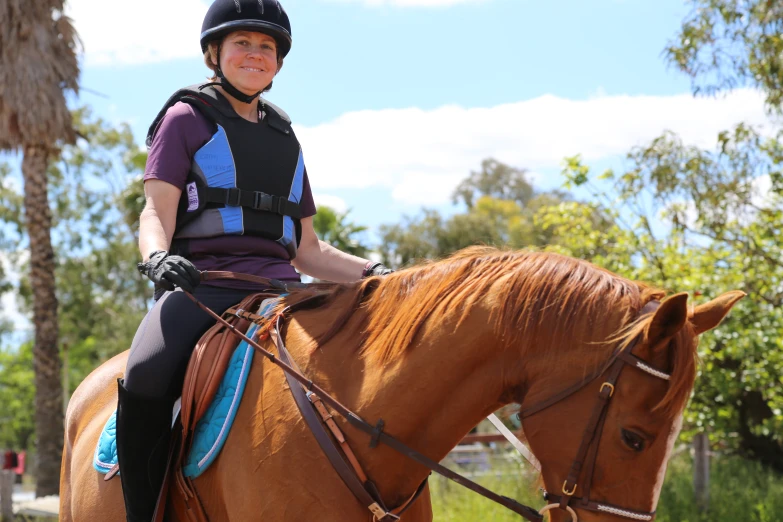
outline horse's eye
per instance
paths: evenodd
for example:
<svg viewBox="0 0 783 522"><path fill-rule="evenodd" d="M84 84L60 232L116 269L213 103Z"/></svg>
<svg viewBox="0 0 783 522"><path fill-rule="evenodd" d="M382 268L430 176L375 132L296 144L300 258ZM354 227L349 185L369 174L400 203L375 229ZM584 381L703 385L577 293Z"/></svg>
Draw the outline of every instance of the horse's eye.
<svg viewBox="0 0 783 522"><path fill-rule="evenodd" d="M623 443L631 449L637 452L643 451L645 446L645 440L640 435L622 428L621 432Z"/></svg>

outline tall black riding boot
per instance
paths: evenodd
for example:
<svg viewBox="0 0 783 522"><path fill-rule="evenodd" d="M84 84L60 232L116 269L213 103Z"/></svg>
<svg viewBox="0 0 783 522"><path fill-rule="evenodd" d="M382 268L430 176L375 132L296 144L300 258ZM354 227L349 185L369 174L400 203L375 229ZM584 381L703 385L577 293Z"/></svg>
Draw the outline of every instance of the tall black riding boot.
<svg viewBox="0 0 783 522"><path fill-rule="evenodd" d="M167 398L149 398L132 393L125 388L122 379L118 379L118 403L116 423L117 454L126 511L127 522L151 522L167 466L169 445L171 437L172 410L175 400Z"/></svg>

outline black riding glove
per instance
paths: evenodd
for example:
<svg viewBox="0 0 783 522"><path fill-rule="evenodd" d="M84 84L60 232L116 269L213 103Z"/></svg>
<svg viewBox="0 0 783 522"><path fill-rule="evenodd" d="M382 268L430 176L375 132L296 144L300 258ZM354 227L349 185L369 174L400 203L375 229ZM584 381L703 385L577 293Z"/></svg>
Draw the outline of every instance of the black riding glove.
<svg viewBox="0 0 783 522"><path fill-rule="evenodd" d="M379 262L375 262L368 267L364 270L363 277L380 276L385 276L395 271L385 266Z"/></svg>
<svg viewBox="0 0 783 522"><path fill-rule="evenodd" d="M188 292L192 292L195 287L200 283L200 273L191 262L183 257L175 255L170 255L164 251L154 251L147 262L138 263L137 267L140 273L144 274L157 286L169 291L174 290L175 287L179 287Z"/></svg>

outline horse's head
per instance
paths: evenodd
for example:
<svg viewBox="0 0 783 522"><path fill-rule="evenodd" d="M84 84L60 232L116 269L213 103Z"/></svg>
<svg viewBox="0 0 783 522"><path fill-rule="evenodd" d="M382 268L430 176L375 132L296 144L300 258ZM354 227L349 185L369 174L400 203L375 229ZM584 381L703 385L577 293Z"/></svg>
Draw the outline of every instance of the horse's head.
<svg viewBox="0 0 783 522"><path fill-rule="evenodd" d="M553 521L567 521L577 515L580 521L613 520L651 520L657 504L668 460L681 427L682 413L693 387L696 371L696 348L698 335L717 326L735 303L745 295L735 290L689 311L686 294L677 294L662 301L658 307L647 305L621 334L605 344L613 351L596 350L610 361L603 366L590 365L594 354L587 354L581 365L575 359L577 350L572 350L553 374L558 374L558 381L547 380L548 393L539 388L534 396L521 399L524 431L535 454L542 464L542 477L552 505L549 511ZM575 383L575 392L550 405L548 400Z"/></svg>

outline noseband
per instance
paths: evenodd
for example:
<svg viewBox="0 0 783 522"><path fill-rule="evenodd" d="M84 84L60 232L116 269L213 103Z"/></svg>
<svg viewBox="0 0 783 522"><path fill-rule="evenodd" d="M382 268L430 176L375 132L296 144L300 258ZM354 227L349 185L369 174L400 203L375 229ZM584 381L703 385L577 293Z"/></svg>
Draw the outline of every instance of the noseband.
<svg viewBox="0 0 783 522"><path fill-rule="evenodd" d="M544 499L550 503L538 512L542 514L553 509L562 509L569 513L573 522L577 522L577 515L574 508L594 512L619 516L634 520L651 521L655 519L655 512L642 512L603 502L591 501L590 492L597 455L598 448L611 398L613 397L618 379L624 368L629 365L662 380L669 380L671 375L654 368L632 353L639 341L641 334L625 349L615 352L607 367L582 382L530 407L520 410L519 415L521 420L546 409L577 392L603 375L607 375L598 392L598 398L586 427L578 451L562 487L560 496L544 491ZM639 313L639 317L653 312L661 305L656 301L646 304ZM581 487L581 497L575 496L580 478L584 470L584 477Z"/></svg>

